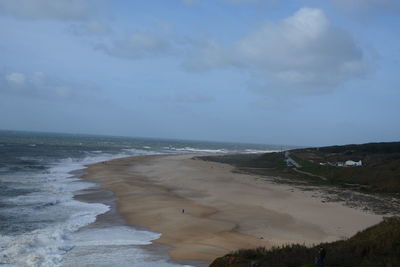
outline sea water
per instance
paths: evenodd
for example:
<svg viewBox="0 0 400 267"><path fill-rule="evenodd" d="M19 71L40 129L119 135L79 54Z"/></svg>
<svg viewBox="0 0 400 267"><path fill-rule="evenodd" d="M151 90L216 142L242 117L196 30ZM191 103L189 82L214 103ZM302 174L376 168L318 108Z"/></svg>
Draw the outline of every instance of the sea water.
<svg viewBox="0 0 400 267"><path fill-rule="evenodd" d="M97 227L87 227L96 221L96 217L109 211L111 206L101 203L90 203L79 201L73 197L98 185L81 179L72 172L84 168L84 165L127 156L177 153L200 153L253 152L277 150L281 147L262 145L255 145L169 140L81 135L37 133L26 132L0 131L0 265L11 266L134 266L142 267L159 266L171 267L184 265L171 262L164 253L152 253L144 248L160 237L160 233L155 233L120 224Z"/></svg>

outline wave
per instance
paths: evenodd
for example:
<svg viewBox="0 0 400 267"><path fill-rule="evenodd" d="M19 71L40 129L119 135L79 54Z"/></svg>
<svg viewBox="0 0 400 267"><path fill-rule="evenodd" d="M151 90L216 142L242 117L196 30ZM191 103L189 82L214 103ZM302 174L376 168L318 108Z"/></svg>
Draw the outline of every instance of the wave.
<svg viewBox="0 0 400 267"><path fill-rule="evenodd" d="M185 152L192 153L227 153L228 151L229 150L221 149L207 149L188 147L179 148L173 147L164 147L164 149L167 149L173 151Z"/></svg>
<svg viewBox="0 0 400 267"><path fill-rule="evenodd" d="M162 234L147 231L137 230L133 228L125 226L113 226L115 227L100 228L96 228L90 229L77 233L74 237L74 244L77 246L106 246L137 245L148 245L152 243L151 241L159 238Z"/></svg>
<svg viewBox="0 0 400 267"><path fill-rule="evenodd" d="M2 178L2 182L11 182L14 190L24 189L30 193L2 199L3 206L2 213L7 219L7 223L0 236L0 264L12 266L60 266L64 254L76 245L70 240L72 234L85 226L94 222L97 216L108 211L109 206L98 203L86 203L75 200L73 196L80 191L95 186L95 184L80 179L71 175L72 171L82 169L88 164L134 155L136 151L130 151L117 154L99 153L89 153L86 157L80 158L69 157L45 163L49 166L45 171L33 173L15 173ZM24 157L24 160L32 160L32 157Z"/></svg>
<svg viewBox="0 0 400 267"><path fill-rule="evenodd" d="M170 146L168 147L163 147L163 149L165 149L169 151L169 153L197 153L216 154L237 153L243 153L247 154L258 153L267 153L278 152L281 150L272 150L252 149L236 149L232 148L230 149L222 148L214 149L210 149L191 147L174 147Z"/></svg>
<svg viewBox="0 0 400 267"><path fill-rule="evenodd" d="M125 152L125 156L129 156L129 155L133 156L150 155L160 154L163 152L150 150L152 148L148 147L142 147L145 149L127 148L121 150L124 152Z"/></svg>
<svg viewBox="0 0 400 267"><path fill-rule="evenodd" d="M110 208L104 204L94 203L84 203L74 199L75 192L94 186L94 184L71 176L70 171L83 168L85 163L94 162L100 158L91 159L87 158L82 161L71 158L67 158L56 163L51 163L52 167L42 173L28 174L14 178L13 189L29 189L29 193L1 200L7 207L2 210L2 214L8 217L9 234L0 236L0 264L15 266L59 266L62 259L62 255L72 247L68 240L68 236L79 229L95 221L97 215L107 212ZM19 229L12 225L19 224Z"/></svg>
<svg viewBox="0 0 400 267"><path fill-rule="evenodd" d="M62 262L62 266L119 266L142 267L190 267L192 266L176 264L168 262L168 258L161 253L153 253L144 250L137 245L149 245L154 240L159 238L160 234L147 231L137 230L133 228L125 226L114 226L114 227L87 229L76 233L73 237L73 241L75 248L66 254Z"/></svg>
<svg viewBox="0 0 400 267"><path fill-rule="evenodd" d="M12 266L60 266L63 255L72 248L73 244L69 242L69 235L82 227L87 225L95 221L97 215L107 212L109 209L106 205L93 203L89 204L73 200L59 204L58 208L59 212L68 213L66 221L49 224L45 227L26 233L15 236L0 236L0 264Z"/></svg>

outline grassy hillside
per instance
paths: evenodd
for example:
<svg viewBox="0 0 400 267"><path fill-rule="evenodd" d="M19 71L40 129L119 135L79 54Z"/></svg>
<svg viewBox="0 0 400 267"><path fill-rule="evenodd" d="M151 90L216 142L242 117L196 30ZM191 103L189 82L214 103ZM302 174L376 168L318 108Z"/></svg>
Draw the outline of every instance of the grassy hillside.
<svg viewBox="0 0 400 267"><path fill-rule="evenodd" d="M284 160L284 153L267 153L262 155L258 154L235 154L219 156L205 156L199 157L203 160L213 161L232 165L236 167L235 171L252 173L264 175L275 176L283 176L293 178L300 178L297 173L292 170L292 168L288 167Z"/></svg>
<svg viewBox="0 0 400 267"><path fill-rule="evenodd" d="M232 164L240 171L272 176L281 176L286 178L306 180L310 182L332 184L347 187L353 187L364 191L371 192L400 193L400 142L393 143L372 143L361 145L356 145L336 146L316 148L296 149L290 151L290 157L302 166L296 169L285 164L285 153L279 152L260 155L238 155L216 156L205 157L202 159ZM344 162L348 160L358 161L361 160L363 165L355 167L344 167L334 166L339 162Z"/></svg>
<svg viewBox="0 0 400 267"><path fill-rule="evenodd" d="M301 170L325 177L330 182L336 184L347 185L351 184L367 191L378 192L400 193L400 142L394 143L372 143L360 145L333 146L329 147L303 149L291 150L291 157L302 165ZM363 166L351 167L345 167L331 166L330 164L348 161L346 160L362 161Z"/></svg>
<svg viewBox="0 0 400 267"><path fill-rule="evenodd" d="M383 142L379 143L370 143L358 145L352 144L354 145L332 146L318 148L314 148L315 150L319 150L326 153L342 153L350 151L359 153L374 154L391 154L400 153L400 142Z"/></svg>
<svg viewBox="0 0 400 267"><path fill-rule="evenodd" d="M300 245L291 245L279 248L268 250L264 248L260 248L253 250L242 250L231 253L215 260L209 267L246 267L258 264L254 266L277 267L309 267L316 266L314 263L320 247L324 247L327 252L325 267L353 267L357 266L364 267L391 267L400 266L400 219L396 217L386 219L378 225L369 228L359 233L347 240L338 241L330 243L324 243L310 248Z"/></svg>

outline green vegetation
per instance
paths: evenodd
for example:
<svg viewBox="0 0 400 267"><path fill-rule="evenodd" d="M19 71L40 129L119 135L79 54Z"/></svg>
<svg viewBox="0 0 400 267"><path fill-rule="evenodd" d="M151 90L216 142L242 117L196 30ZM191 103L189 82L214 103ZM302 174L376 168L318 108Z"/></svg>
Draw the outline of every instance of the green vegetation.
<svg viewBox="0 0 400 267"><path fill-rule="evenodd" d="M320 247L324 247L327 252L325 267L353 267L357 266L364 267L381 267L400 266L400 218L393 217L387 218L382 222L359 233L347 240L343 240L330 243L325 243L309 248L302 245L290 245L278 248L269 249L261 248L250 250L240 250L216 259L209 267L248 267L257 262L255 266L282 267L307 267L316 266L314 263Z"/></svg>
<svg viewBox="0 0 400 267"><path fill-rule="evenodd" d="M319 148L315 148L315 150L319 150L325 153L343 153L351 151L360 153L375 154L393 154L400 153L400 142L382 142L380 143L370 143L358 145L352 144L353 145L333 146L323 147Z"/></svg>
<svg viewBox="0 0 400 267"><path fill-rule="evenodd" d="M400 142L394 143L372 143L360 145L352 145L302 149L291 150L291 157L303 166L300 170L325 177L330 183L340 185L347 186L352 185L366 191L375 192L400 193ZM344 162L348 160L362 161L362 166L352 167L345 167L331 166L340 162Z"/></svg>
<svg viewBox="0 0 400 267"><path fill-rule="evenodd" d="M284 157L283 153L266 153L261 155L259 154L230 154L222 156L202 156L201 159L206 160L212 161L216 161L233 165L240 168L265 168L284 169L288 167L284 161Z"/></svg>
<svg viewBox="0 0 400 267"><path fill-rule="evenodd" d="M285 158L284 153L279 152L279 153L252 154L232 154L220 156L204 156L200 157L202 160L211 161L229 164L235 166L235 171L237 172L257 174L269 176L283 176L289 178L301 178L299 174L292 170L292 168L288 167L284 160Z"/></svg>
<svg viewBox="0 0 400 267"><path fill-rule="evenodd" d="M260 155L237 155L215 156L202 157L202 159L231 164L236 167L236 171L252 173L269 176L277 176L292 179L293 181L300 180L315 183L332 184L338 186L349 187L368 192L391 193L400 193L400 142L390 143L372 143L360 145L333 146L329 147L298 149L290 150L290 157L302 166L297 169L287 166L284 160L286 155L282 152L268 153ZM348 161L346 160L362 161L362 166L352 167L339 167L336 163Z"/></svg>

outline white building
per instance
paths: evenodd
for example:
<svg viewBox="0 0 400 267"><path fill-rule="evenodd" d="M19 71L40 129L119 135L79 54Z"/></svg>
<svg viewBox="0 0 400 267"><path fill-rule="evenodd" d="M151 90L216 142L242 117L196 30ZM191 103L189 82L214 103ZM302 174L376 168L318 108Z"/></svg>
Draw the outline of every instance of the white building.
<svg viewBox="0 0 400 267"><path fill-rule="evenodd" d="M362 166L362 161L360 160L356 162L352 160L348 160L343 164L346 166Z"/></svg>

